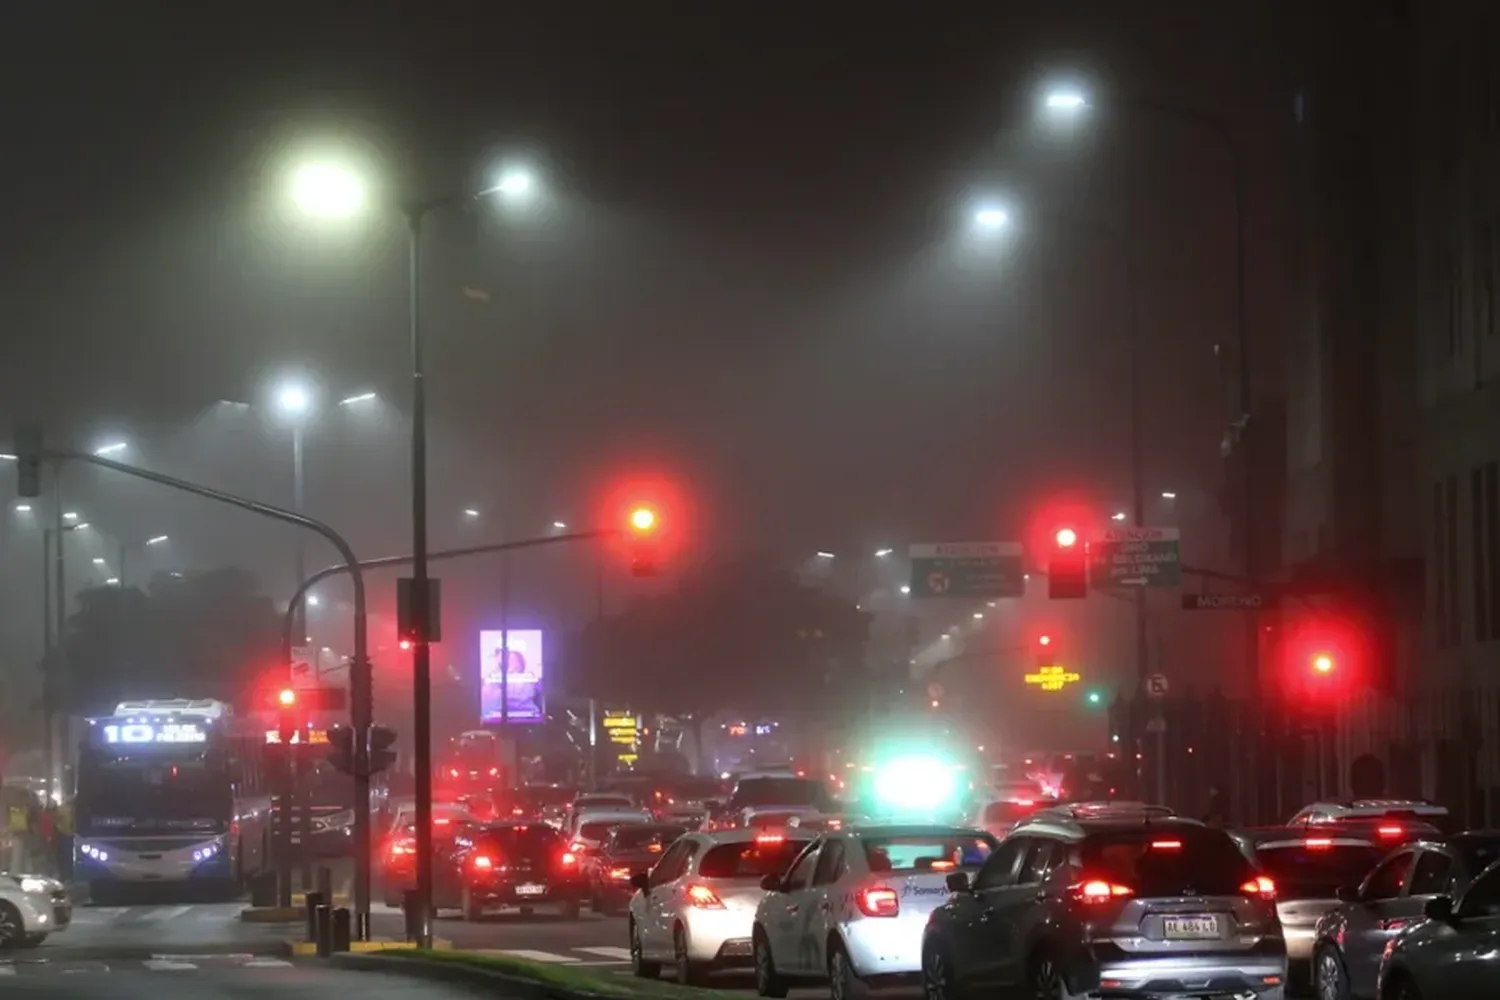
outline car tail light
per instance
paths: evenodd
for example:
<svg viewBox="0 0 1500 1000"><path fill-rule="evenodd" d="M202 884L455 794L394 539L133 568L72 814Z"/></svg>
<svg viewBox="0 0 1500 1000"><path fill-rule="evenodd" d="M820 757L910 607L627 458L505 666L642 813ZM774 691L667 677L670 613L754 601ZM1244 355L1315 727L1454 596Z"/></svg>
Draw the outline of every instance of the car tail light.
<svg viewBox="0 0 1500 1000"><path fill-rule="evenodd" d="M578 860L578 856L570 850L562 854L560 858L560 863L565 866L572 866L577 864Z"/></svg>
<svg viewBox="0 0 1500 1000"><path fill-rule="evenodd" d="M931 863L930 868L934 871L949 871L954 870L957 866L952 860L936 860Z"/></svg>
<svg viewBox="0 0 1500 1000"><path fill-rule="evenodd" d="M622 881L627 880L631 877L632 873L631 869L627 867L618 867L611 869L609 874L611 878Z"/></svg>
<svg viewBox="0 0 1500 1000"><path fill-rule="evenodd" d="M1240 887L1240 891L1244 894L1264 899L1275 899L1276 889L1273 880L1263 875L1252 878L1247 881Z"/></svg>
<svg viewBox="0 0 1500 1000"><path fill-rule="evenodd" d="M899 915L899 895L894 889L885 886L863 889L856 893L855 898L856 905L864 915L872 917L893 917Z"/></svg>
<svg viewBox="0 0 1500 1000"><path fill-rule="evenodd" d="M774 834L765 834L763 835L758 835L755 839L756 844L761 845L770 845L785 843L785 836Z"/></svg>
<svg viewBox="0 0 1500 1000"><path fill-rule="evenodd" d="M1080 902L1092 904L1101 903L1128 897L1134 894L1134 889L1104 880L1086 880L1069 888L1074 899Z"/></svg>
<svg viewBox="0 0 1500 1000"><path fill-rule="evenodd" d="M692 907L707 909L724 909L723 903L712 889L703 885L691 885L686 888L685 893L688 902Z"/></svg>
<svg viewBox="0 0 1500 1000"><path fill-rule="evenodd" d="M1328 849L1332 847L1332 840L1327 838L1312 838L1305 841L1305 846L1309 849Z"/></svg>
<svg viewBox="0 0 1500 1000"><path fill-rule="evenodd" d="M1183 843L1179 840L1160 840L1151 842L1151 848L1154 850L1180 850Z"/></svg>
<svg viewBox="0 0 1500 1000"><path fill-rule="evenodd" d="M472 864L474 868L482 870L488 870L493 867L493 863L492 859L485 855L476 855L472 860Z"/></svg>
<svg viewBox="0 0 1500 1000"><path fill-rule="evenodd" d="M1380 825L1377 830L1377 834L1382 838L1389 839L1402 837L1405 831L1400 825Z"/></svg>
<svg viewBox="0 0 1500 1000"><path fill-rule="evenodd" d="M1031 807L1035 805L1035 801L1031 799L1016 799L1012 801L1014 805L1022 807Z"/></svg>
<svg viewBox="0 0 1500 1000"><path fill-rule="evenodd" d="M437 818L433 820L434 826L446 826L451 825L451 819L447 818Z"/></svg>
<svg viewBox="0 0 1500 1000"><path fill-rule="evenodd" d="M414 844L408 841L398 841L390 845L389 852L392 856L401 856L415 853L415 848Z"/></svg>

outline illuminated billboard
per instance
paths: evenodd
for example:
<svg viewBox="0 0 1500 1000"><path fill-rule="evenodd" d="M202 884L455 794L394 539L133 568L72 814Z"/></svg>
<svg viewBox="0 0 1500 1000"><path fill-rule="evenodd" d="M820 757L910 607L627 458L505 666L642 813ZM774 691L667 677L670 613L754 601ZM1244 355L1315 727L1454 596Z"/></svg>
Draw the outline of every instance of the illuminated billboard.
<svg viewBox="0 0 1500 1000"><path fill-rule="evenodd" d="M484 630L480 632L480 715L482 723L538 723L544 721L544 690L545 676L543 634L540 630ZM503 666L508 658L508 669Z"/></svg>

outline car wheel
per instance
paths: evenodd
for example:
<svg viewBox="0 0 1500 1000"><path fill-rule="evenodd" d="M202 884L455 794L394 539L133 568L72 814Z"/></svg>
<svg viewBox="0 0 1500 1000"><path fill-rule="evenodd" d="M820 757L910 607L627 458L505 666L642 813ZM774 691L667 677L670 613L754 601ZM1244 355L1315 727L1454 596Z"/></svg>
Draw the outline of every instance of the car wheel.
<svg viewBox="0 0 1500 1000"><path fill-rule="evenodd" d="M685 929L679 926L674 929L674 978L679 985L692 986L701 985L707 978L707 969L689 958L687 937Z"/></svg>
<svg viewBox="0 0 1500 1000"><path fill-rule="evenodd" d="M954 983L953 972L944 952L934 945L930 944L923 948L922 963L922 980L924 997L928 1000L959 1000L959 992Z"/></svg>
<svg viewBox="0 0 1500 1000"><path fill-rule="evenodd" d="M755 975L756 991L759 996L779 1000L786 997L789 989L788 983L777 973L767 936L757 927L754 932L752 949Z"/></svg>
<svg viewBox="0 0 1500 1000"><path fill-rule="evenodd" d="M1411 979L1403 975L1395 984L1394 989L1388 992L1388 1000L1421 1000L1421 994L1415 982Z"/></svg>
<svg viewBox="0 0 1500 1000"><path fill-rule="evenodd" d="M40 946L47 938L49 934L43 933L32 933L24 936L21 942L21 947L28 948L34 948Z"/></svg>
<svg viewBox="0 0 1500 1000"><path fill-rule="evenodd" d="M10 903L0 901L0 950L7 950L16 948L22 945L26 934L21 915L18 909Z"/></svg>
<svg viewBox="0 0 1500 1000"><path fill-rule="evenodd" d="M1055 959L1048 952L1040 952L1031 959L1029 981L1031 985L1031 995L1037 1000L1071 1000L1074 996L1068 989L1060 968Z"/></svg>
<svg viewBox="0 0 1500 1000"><path fill-rule="evenodd" d="M828 974L831 1000L857 1000L862 995L864 984L855 971L846 949L840 941L835 941L830 944L828 959Z"/></svg>
<svg viewBox="0 0 1500 1000"><path fill-rule="evenodd" d="M633 973L637 978L654 979L659 978L660 972L660 967L659 963L647 961L644 957L639 929L632 918L629 927L629 949Z"/></svg>
<svg viewBox="0 0 1500 1000"><path fill-rule="evenodd" d="M1350 1000L1348 975L1343 962L1335 948L1326 945L1318 950L1313 965L1314 990L1318 1000Z"/></svg>

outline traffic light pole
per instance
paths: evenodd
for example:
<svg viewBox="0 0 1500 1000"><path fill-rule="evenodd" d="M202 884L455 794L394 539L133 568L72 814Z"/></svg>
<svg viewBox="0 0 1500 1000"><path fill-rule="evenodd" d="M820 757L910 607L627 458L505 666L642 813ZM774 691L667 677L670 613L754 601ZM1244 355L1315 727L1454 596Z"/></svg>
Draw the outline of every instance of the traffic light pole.
<svg viewBox="0 0 1500 1000"><path fill-rule="evenodd" d="M342 568L350 574L353 582L353 664L351 668L351 693L356 724L363 718L367 727L372 707L371 676L368 668L366 591L360 564L348 542L327 524L295 512L91 454L47 449L41 453L46 459L57 462L78 461L182 491L315 532L327 540L339 553L343 561ZM367 777L356 789L364 794L356 798L354 828L358 858L355 883L357 922L359 931L367 937L369 918L370 823ZM303 584L293 603L299 602L307 589ZM63 549L59 532L57 552L60 557ZM59 650L63 640L59 635Z"/></svg>

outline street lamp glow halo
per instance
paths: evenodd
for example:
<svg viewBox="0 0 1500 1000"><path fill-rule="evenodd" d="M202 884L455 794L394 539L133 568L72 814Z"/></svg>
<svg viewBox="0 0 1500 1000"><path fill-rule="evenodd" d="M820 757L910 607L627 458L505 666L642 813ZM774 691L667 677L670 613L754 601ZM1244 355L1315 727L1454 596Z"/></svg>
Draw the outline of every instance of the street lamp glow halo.
<svg viewBox="0 0 1500 1000"><path fill-rule="evenodd" d="M312 217L328 219L347 219L360 215L365 208L367 199L366 187L359 175L348 166L332 161L325 160L305 163L296 169L292 178L291 193L293 202L302 213Z"/></svg>

